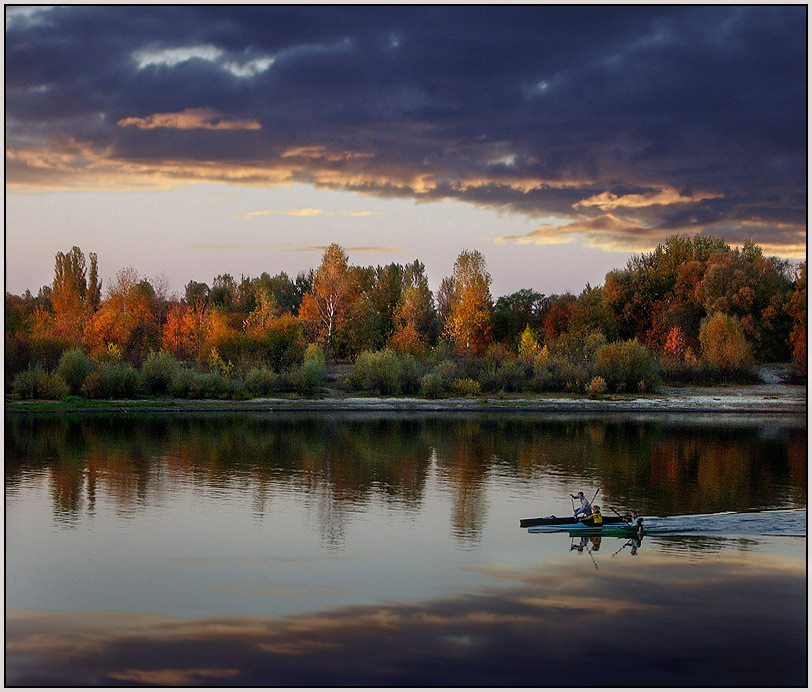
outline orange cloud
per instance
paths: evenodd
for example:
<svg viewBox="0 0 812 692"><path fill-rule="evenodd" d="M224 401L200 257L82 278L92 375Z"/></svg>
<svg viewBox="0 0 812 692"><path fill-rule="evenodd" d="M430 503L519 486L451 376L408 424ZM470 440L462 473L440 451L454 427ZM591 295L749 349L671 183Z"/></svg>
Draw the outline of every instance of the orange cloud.
<svg viewBox="0 0 812 692"><path fill-rule="evenodd" d="M143 118L135 117L123 118L116 123L120 127L135 127L139 129L148 129L165 128L185 130L203 129L208 130L261 130L259 121L247 119L228 119L212 109L186 109L179 113L157 113Z"/></svg>
<svg viewBox="0 0 812 692"><path fill-rule="evenodd" d="M595 207L604 211L621 208L642 208L654 206L668 206L676 204L683 204L694 203L705 200L723 198L723 194L709 193L696 193L686 196L682 195L674 188L667 187L655 191L643 194L631 194L619 196L608 191L592 196L573 205L574 209Z"/></svg>

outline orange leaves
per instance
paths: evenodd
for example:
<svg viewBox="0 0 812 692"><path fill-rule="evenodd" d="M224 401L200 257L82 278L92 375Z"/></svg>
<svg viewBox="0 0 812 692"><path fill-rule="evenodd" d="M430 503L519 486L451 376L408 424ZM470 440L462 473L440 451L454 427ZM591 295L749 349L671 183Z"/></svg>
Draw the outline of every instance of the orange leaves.
<svg viewBox="0 0 812 692"><path fill-rule="evenodd" d="M701 327L699 336L701 345L702 357L706 363L721 370L726 371L747 367L753 363L751 349L736 317L717 312L711 317L704 321Z"/></svg>
<svg viewBox="0 0 812 692"><path fill-rule="evenodd" d="M144 343L157 338L157 325L151 310L148 297L134 287L124 292L114 292L87 321L84 330L85 342L94 354L105 352L110 344L117 346L123 353L130 354L136 351L147 351L152 344Z"/></svg>
<svg viewBox="0 0 812 692"><path fill-rule="evenodd" d="M491 276L487 271L484 256L478 251L463 250L458 257L455 263L453 275L453 288L450 298L449 314L446 323L446 332L460 353L482 354L490 342L491 328L491 317L493 306L490 292Z"/></svg>
<svg viewBox="0 0 812 692"><path fill-rule="evenodd" d="M208 357L212 347L234 334L234 330L229 326L227 314L215 309L194 307L183 304L176 304L170 310L163 328L161 342L162 348L181 360L202 360Z"/></svg>

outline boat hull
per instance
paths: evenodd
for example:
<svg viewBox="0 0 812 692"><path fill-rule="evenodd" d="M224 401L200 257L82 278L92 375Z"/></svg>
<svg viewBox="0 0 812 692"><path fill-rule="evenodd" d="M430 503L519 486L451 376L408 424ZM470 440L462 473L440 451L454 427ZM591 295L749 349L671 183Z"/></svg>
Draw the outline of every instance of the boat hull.
<svg viewBox="0 0 812 692"><path fill-rule="evenodd" d="M555 527L557 526L575 528L590 528L595 525L586 524L573 517L550 517L520 519L520 527L526 528L530 527L543 526ZM626 525L626 521L619 517L603 517L603 525Z"/></svg>

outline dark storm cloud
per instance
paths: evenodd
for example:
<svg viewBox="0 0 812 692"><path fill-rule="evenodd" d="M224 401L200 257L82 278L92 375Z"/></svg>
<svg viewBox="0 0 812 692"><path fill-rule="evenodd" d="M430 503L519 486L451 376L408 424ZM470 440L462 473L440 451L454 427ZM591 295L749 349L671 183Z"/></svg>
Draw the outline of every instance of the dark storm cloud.
<svg viewBox="0 0 812 692"><path fill-rule="evenodd" d="M298 181L388 195L429 199L446 197L538 215L558 214L578 227L609 228L604 209L577 204L607 192L620 199L611 212L631 232L595 231L609 242L625 242L637 235L657 240L663 233L711 231L746 223L756 241L805 248L806 183L806 7L788 7L139 7L121 8L88 6L7 12L6 46L7 170L10 183L63 185L83 176L113 181L141 173L173 179L218 179L259 184ZM196 126L191 114L206 111L222 127ZM168 125L175 116L185 118L185 128ZM648 194L656 204L638 204Z"/></svg>

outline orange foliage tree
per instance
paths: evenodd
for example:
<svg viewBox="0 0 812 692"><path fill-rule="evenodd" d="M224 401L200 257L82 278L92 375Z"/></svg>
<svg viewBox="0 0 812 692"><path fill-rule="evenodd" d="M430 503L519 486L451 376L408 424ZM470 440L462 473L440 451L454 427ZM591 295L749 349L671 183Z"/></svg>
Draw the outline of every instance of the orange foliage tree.
<svg viewBox="0 0 812 692"><path fill-rule="evenodd" d="M337 333L346 318L355 294L350 276L347 256L340 246L334 243L325 250L321 264L314 274L312 291L306 294L299 309L299 317L308 323L317 341L323 345L329 355L335 344Z"/></svg>
<svg viewBox="0 0 812 692"><path fill-rule="evenodd" d="M112 344L122 353L135 360L143 360L149 351L155 349L159 342L159 329L152 311L150 301L152 290L147 280L139 281L138 271L128 266L118 272L105 300L94 314L86 322L84 332L86 342L92 353L98 354L107 351Z"/></svg>
<svg viewBox="0 0 812 692"><path fill-rule="evenodd" d="M490 292L491 276L487 271L484 256L478 251L463 250L455 262L453 274L453 289L450 299L449 313L445 331L459 353L480 355L484 352L490 340L493 303Z"/></svg>
<svg viewBox="0 0 812 692"><path fill-rule="evenodd" d="M700 341L703 360L708 364L723 371L729 371L749 367L753 362L752 351L736 317L718 312L703 322L700 328Z"/></svg>

